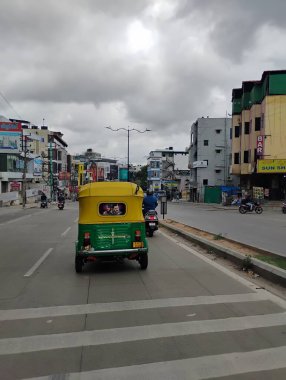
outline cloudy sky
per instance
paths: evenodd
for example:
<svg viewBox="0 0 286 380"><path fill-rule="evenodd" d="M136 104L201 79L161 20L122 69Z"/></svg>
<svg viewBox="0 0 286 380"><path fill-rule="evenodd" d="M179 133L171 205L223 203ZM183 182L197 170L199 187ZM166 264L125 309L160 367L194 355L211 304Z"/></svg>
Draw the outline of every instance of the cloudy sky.
<svg viewBox="0 0 286 380"><path fill-rule="evenodd" d="M127 151L127 134L124 130L113 132L105 128L135 128L142 131L148 128L152 131L141 134L135 131L130 132L130 162L144 163L150 150L172 146L176 149L183 150L189 145L189 130L192 123L200 116L222 117L231 112L231 94L233 88L240 87L242 81L260 79L264 70L286 69L286 20L286 0L19 0L0 0L0 114L10 118L22 118L40 126L44 119L49 128L63 133L70 153L78 153L90 148L106 157L116 157L122 162L126 161Z"/></svg>

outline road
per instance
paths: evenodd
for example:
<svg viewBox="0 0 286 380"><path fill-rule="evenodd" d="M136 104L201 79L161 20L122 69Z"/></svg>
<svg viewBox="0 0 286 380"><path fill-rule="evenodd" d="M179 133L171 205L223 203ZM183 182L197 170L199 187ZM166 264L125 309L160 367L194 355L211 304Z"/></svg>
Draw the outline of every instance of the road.
<svg viewBox="0 0 286 380"><path fill-rule="evenodd" d="M176 203L168 202L167 209L167 214L164 218L169 218L194 227L216 234L222 234L224 237L257 247L286 257L285 245L286 215L282 214L281 210L274 210L265 208L263 214L259 215L252 213L241 215L236 208L217 208L211 205L203 204L196 204L188 202Z"/></svg>
<svg viewBox="0 0 286 380"><path fill-rule="evenodd" d="M141 271L137 263L129 262L122 264L88 264L81 275L74 272L74 245L77 229L77 203L69 203L62 212L53 207L46 210L35 209L13 211L1 214L0 237L1 241L0 266L0 380L40 378L44 380L53 379L117 379L157 379L207 379L222 378L230 380L263 379L285 380L286 376L286 302L198 253L192 245L181 241L163 231L156 232L153 238L148 239L150 245L149 266L146 271Z"/></svg>

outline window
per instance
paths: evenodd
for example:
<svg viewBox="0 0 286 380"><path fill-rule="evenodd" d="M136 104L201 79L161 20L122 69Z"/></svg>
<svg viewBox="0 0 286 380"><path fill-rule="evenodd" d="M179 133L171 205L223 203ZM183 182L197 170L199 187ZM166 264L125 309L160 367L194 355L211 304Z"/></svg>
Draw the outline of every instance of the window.
<svg viewBox="0 0 286 380"><path fill-rule="evenodd" d="M221 169L215 169L216 174L217 173L221 173Z"/></svg>
<svg viewBox="0 0 286 380"><path fill-rule="evenodd" d="M230 128L230 140L232 140L232 128Z"/></svg>
<svg viewBox="0 0 286 380"><path fill-rule="evenodd" d="M126 213L126 205L123 203L101 203L99 206L99 214L103 216L108 216L125 215Z"/></svg>
<svg viewBox="0 0 286 380"><path fill-rule="evenodd" d="M261 119L260 117L256 117L255 120L255 131L260 131L261 127Z"/></svg>
<svg viewBox="0 0 286 380"><path fill-rule="evenodd" d="M244 152L244 163L249 163L249 152L250 151L246 150Z"/></svg>
<svg viewBox="0 0 286 380"><path fill-rule="evenodd" d="M208 146L208 140L204 140L204 146Z"/></svg>
<svg viewBox="0 0 286 380"><path fill-rule="evenodd" d="M203 179L203 185L208 185L208 179Z"/></svg>
<svg viewBox="0 0 286 380"><path fill-rule="evenodd" d="M221 129L217 129L214 131L218 134L220 134L222 130Z"/></svg>
<svg viewBox="0 0 286 380"><path fill-rule="evenodd" d="M222 149L215 149L216 154L217 153L221 153Z"/></svg>
<svg viewBox="0 0 286 380"><path fill-rule="evenodd" d="M244 132L245 134L249 134L250 132L250 123L249 122L245 122L244 125Z"/></svg>
<svg viewBox="0 0 286 380"><path fill-rule="evenodd" d="M240 136L240 126L239 125L234 127L235 131L235 136L236 138Z"/></svg>
<svg viewBox="0 0 286 380"><path fill-rule="evenodd" d="M239 164L240 163L239 154L240 153L234 153L234 164Z"/></svg>

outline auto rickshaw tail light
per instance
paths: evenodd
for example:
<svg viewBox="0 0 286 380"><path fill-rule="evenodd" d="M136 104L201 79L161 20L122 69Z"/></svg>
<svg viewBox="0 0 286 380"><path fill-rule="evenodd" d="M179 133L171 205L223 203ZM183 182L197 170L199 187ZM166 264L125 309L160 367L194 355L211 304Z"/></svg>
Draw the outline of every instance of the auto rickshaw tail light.
<svg viewBox="0 0 286 380"><path fill-rule="evenodd" d="M135 233L135 241L141 241L141 231L140 230L136 230Z"/></svg>
<svg viewBox="0 0 286 380"><path fill-rule="evenodd" d="M83 244L84 248L89 248L91 244L90 237L90 232L86 232L84 233L84 237Z"/></svg>

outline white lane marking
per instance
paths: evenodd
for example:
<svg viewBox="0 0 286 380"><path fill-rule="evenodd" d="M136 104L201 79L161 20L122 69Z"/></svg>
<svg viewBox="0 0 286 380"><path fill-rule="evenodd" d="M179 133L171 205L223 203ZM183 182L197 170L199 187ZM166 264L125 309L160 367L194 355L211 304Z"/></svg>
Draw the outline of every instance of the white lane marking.
<svg viewBox="0 0 286 380"><path fill-rule="evenodd" d="M222 319L159 324L109 329L68 333L11 338L0 339L0 355L16 354L40 351L71 348L85 346L96 346L106 344L110 344L162 338L223 332L238 331L276 326L284 326L286 323L286 312L281 313L252 316L237 317Z"/></svg>
<svg viewBox="0 0 286 380"><path fill-rule="evenodd" d="M254 372L267 371L285 368L286 346L246 352L227 353L220 355L213 355L177 360L113 368L109 368L84 372L67 374L69 380L135 380L144 380L148 379L165 380L171 380L175 379L186 380L198 380L218 378ZM50 376L36 377L37 380L51 380Z"/></svg>
<svg viewBox="0 0 286 380"><path fill-rule="evenodd" d="M70 315L76 315L102 313L150 309L187 306L202 305L210 305L223 303L254 302L268 300L268 295L263 289L260 293L231 294L229 295L203 296L159 299L148 300L129 301L106 303L58 306L38 308L6 310L0 310L0 321L9 320L14 320L34 318L55 317Z"/></svg>
<svg viewBox="0 0 286 380"><path fill-rule="evenodd" d="M235 273L224 267L218 263L212 260L198 252L194 249L190 247L185 244L180 242L174 238L161 231L157 231L165 237L181 247L212 266L239 282L250 289L255 292L259 292L263 289L256 289L257 285ZM264 290L268 295L268 299L277 304L281 307L286 310L286 300L283 299L273 294L266 290Z"/></svg>
<svg viewBox="0 0 286 380"><path fill-rule="evenodd" d="M61 235L63 237L68 233L71 228L72 227L68 227Z"/></svg>
<svg viewBox="0 0 286 380"><path fill-rule="evenodd" d="M22 216L8 221L4 223L1 223L0 226L4 226L8 224L12 224L13 223L24 219L29 218L33 215L30 214L28 215Z"/></svg>
<svg viewBox="0 0 286 380"><path fill-rule="evenodd" d="M76 218L74 221L74 223L77 223L79 218Z"/></svg>
<svg viewBox="0 0 286 380"><path fill-rule="evenodd" d="M53 248L49 248L44 254L31 268L24 276L25 277L30 277L35 271L43 262L50 254L52 252Z"/></svg>
<svg viewBox="0 0 286 380"><path fill-rule="evenodd" d="M194 314L188 314L187 317L192 317L196 316L196 313L192 313Z"/></svg>

